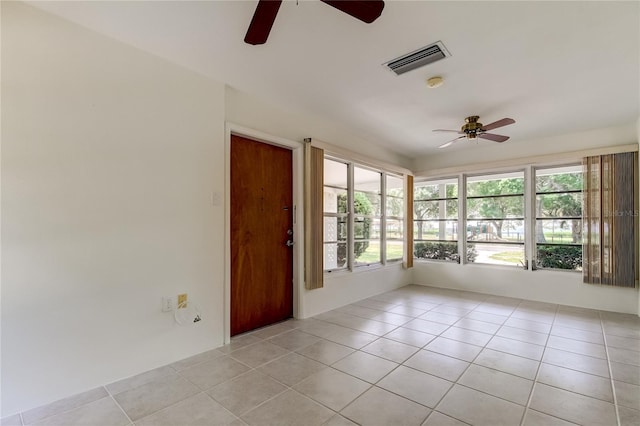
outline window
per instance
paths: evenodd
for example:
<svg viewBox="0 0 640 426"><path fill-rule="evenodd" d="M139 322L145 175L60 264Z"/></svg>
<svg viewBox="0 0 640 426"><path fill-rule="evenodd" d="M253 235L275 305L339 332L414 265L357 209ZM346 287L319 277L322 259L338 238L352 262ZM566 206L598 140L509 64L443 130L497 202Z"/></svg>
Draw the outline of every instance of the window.
<svg viewBox="0 0 640 426"><path fill-rule="evenodd" d="M386 261L397 261L403 259L404 249L404 180L400 177L387 174L385 188L385 225L386 245L385 247Z"/></svg>
<svg viewBox="0 0 640 426"><path fill-rule="evenodd" d="M325 272L384 263L403 259L404 245L403 235L404 219L404 182L403 178L370 168L331 157L324 157L324 195L323 199L324 231L323 251Z"/></svg>
<svg viewBox="0 0 640 426"><path fill-rule="evenodd" d="M381 173L360 167L354 166L354 195L353 204L354 220L353 224L354 246L354 255L355 265L368 265L381 262L381 201L382 197L381 192Z"/></svg>
<svg viewBox="0 0 640 426"><path fill-rule="evenodd" d="M536 216L535 229L536 258L535 267L540 268L575 270L582 270L582 196L583 180L582 168L580 164L559 167L535 169Z"/></svg>
<svg viewBox="0 0 640 426"><path fill-rule="evenodd" d="M414 183L413 222L414 258L462 263L476 263L524 267L531 270L546 269L582 271L584 282L634 287L638 275L637 250L638 214L635 197L637 193L637 152L588 157L579 162L559 165L527 166L520 171L492 172L476 175L460 174L456 177L424 180ZM463 185L458 192L458 182Z"/></svg>
<svg viewBox="0 0 640 426"><path fill-rule="evenodd" d="M458 247L458 178L445 179L417 182L414 186L414 257L419 258L459 262Z"/></svg>
<svg viewBox="0 0 640 426"><path fill-rule="evenodd" d="M466 177L466 233L467 249L471 251L475 262L502 265L525 266L525 233L524 172L506 173Z"/></svg>
<svg viewBox="0 0 640 426"><path fill-rule="evenodd" d="M348 164L325 158L324 163L324 198L323 202L324 208L324 270L334 270L347 268L347 258L348 244L347 240L349 215L347 207L348 189Z"/></svg>

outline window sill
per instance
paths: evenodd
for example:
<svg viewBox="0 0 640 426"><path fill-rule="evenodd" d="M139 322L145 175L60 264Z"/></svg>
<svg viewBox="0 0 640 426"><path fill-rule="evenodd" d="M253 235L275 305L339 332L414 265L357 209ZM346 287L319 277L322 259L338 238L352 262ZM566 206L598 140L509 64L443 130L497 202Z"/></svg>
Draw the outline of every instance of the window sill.
<svg viewBox="0 0 640 426"><path fill-rule="evenodd" d="M417 263L434 263L458 265L459 264L458 262L441 259L430 259L418 258L414 258L414 262Z"/></svg>
<svg viewBox="0 0 640 426"><path fill-rule="evenodd" d="M529 269L525 269L523 266L519 265L503 265L499 264L477 263L467 263L462 265L463 266L468 266L486 268L495 268L507 270L512 270L529 271Z"/></svg>
<svg viewBox="0 0 640 426"><path fill-rule="evenodd" d="M393 261L386 264L387 265L379 264L374 264L367 266L364 265L360 266L355 266L352 270L346 269L342 269L331 271L324 271L324 277L326 278L343 276L353 274L391 268L402 268L402 261Z"/></svg>
<svg viewBox="0 0 640 426"><path fill-rule="evenodd" d="M456 262L436 259L414 259L415 264L426 264L457 265L465 267L493 268L509 270L518 270L536 272L545 272L581 275L582 271L562 269L546 268L540 268L535 270L529 269L525 269L521 266L504 265L481 263L472 263L460 264Z"/></svg>
<svg viewBox="0 0 640 426"><path fill-rule="evenodd" d="M516 270L528 271L528 269L526 270L521 266L507 265L492 264L480 263L470 263L460 264L456 262L441 260L424 259L422 260L415 259L415 262L421 264L426 264L433 263L437 264L452 265L464 267L494 268L500 269L511 270Z"/></svg>
<svg viewBox="0 0 640 426"><path fill-rule="evenodd" d="M549 268L538 268L534 270L531 271L539 272L537 271L551 272L570 273L578 274L582 274L582 271L565 269Z"/></svg>

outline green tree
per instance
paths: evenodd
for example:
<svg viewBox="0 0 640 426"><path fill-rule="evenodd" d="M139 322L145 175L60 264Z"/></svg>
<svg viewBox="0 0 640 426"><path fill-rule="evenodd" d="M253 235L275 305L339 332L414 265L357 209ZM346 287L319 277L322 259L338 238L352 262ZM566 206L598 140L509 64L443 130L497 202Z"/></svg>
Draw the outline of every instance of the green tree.
<svg viewBox="0 0 640 426"><path fill-rule="evenodd" d="M398 223L399 227L395 225L392 219L397 218L404 218L405 212L404 191L400 188L395 188L393 189L387 189L386 206L386 212L388 219L386 223L386 234L388 239L397 238L403 238L404 232L402 228L403 224L402 222Z"/></svg>
<svg viewBox="0 0 640 426"><path fill-rule="evenodd" d="M555 193L557 194L539 195L536 208L538 217L560 217L567 216L580 217L582 214L582 201L580 193ZM582 173L578 172L572 173L564 173L536 177L536 192L553 192L582 189ZM572 243L580 243L582 235L582 227L579 219L571 219ZM542 227L537 227L536 238L538 243L547 242L542 231ZM561 226L568 227L568 221L563 221Z"/></svg>
<svg viewBox="0 0 640 426"><path fill-rule="evenodd" d="M498 238L502 238L504 218L513 217L524 217L524 196L514 196L483 198L471 198L467 199L467 215L469 219L478 218L482 218L494 225L496 232ZM505 178L485 181L470 182L467 189L467 196L489 196L497 195L524 194L524 178Z"/></svg>
<svg viewBox="0 0 640 426"><path fill-rule="evenodd" d="M446 217L446 212L440 209L442 203L435 201L428 201L439 198L443 198L441 194L444 189L445 198L453 198L458 197L457 184L450 183L446 184L433 184L421 186L416 186L414 190L414 219L419 220L416 224L417 228L417 239L422 241L424 233L424 222L421 220L430 219L438 219ZM447 200L445 209L457 211L457 200Z"/></svg>
<svg viewBox="0 0 640 426"><path fill-rule="evenodd" d="M359 192L354 192L354 216L364 215L369 216L373 214L373 205L365 193ZM370 217L365 217L361 220L359 220L353 225L358 228L354 233L363 239L368 240L370 236L370 229L372 221ZM354 243L354 254L356 259L369 248L369 241L358 241ZM339 265L344 265L347 259L347 249L346 245L339 245L337 256ZM347 198L345 194L338 195L338 211L349 211L347 204Z"/></svg>
<svg viewBox="0 0 640 426"><path fill-rule="evenodd" d="M395 216L404 217L404 201L403 197L404 191L401 189L392 189L387 192L386 204L387 210L387 214L391 216Z"/></svg>
<svg viewBox="0 0 640 426"><path fill-rule="evenodd" d="M414 256L417 258L444 260L452 261L460 263L460 258L458 251L457 242L418 242L414 248ZM474 246L470 244L467 247L467 262L474 262L477 256L477 251Z"/></svg>
<svg viewBox="0 0 640 426"><path fill-rule="evenodd" d="M582 246L560 245L542 246L538 247L537 260L538 267L547 268L576 270L582 267Z"/></svg>

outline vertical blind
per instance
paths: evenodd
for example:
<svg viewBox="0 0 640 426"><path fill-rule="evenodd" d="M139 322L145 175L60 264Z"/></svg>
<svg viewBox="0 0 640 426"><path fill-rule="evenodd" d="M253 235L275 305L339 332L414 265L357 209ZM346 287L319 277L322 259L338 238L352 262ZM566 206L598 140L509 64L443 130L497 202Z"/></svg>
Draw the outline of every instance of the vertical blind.
<svg viewBox="0 0 640 426"><path fill-rule="evenodd" d="M406 237L407 245L405 253L406 259L404 263L405 268L412 268L414 265L414 242L413 221L414 217L413 213L414 195L414 177L411 175L407 175L406 183L407 187L405 192L406 206L406 212L405 216L407 219L406 221L408 232L405 233Z"/></svg>
<svg viewBox="0 0 640 426"><path fill-rule="evenodd" d="M323 185L324 165L324 150L312 146L308 141L305 145L305 248L305 288L310 289L323 288L323 267L324 249L323 244L324 230L323 205L324 189Z"/></svg>
<svg viewBox="0 0 640 426"><path fill-rule="evenodd" d="M584 198L583 215L583 282L593 284L600 284L624 287L635 287L638 272L637 261L637 249L635 243L638 230L637 222L637 153L623 153L588 157L584 159L584 183L583 194Z"/></svg>

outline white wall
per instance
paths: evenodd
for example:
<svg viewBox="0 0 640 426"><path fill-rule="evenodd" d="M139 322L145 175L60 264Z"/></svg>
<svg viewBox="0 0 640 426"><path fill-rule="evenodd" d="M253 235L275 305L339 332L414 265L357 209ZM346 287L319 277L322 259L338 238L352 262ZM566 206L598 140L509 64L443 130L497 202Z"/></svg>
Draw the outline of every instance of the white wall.
<svg viewBox="0 0 640 426"><path fill-rule="evenodd" d="M3 416L101 385L220 345L223 340L222 310L224 207L211 205L212 192L224 192L224 86L117 42L16 2L2 2L2 401ZM160 312L162 296L185 292L202 307L204 320L191 328L177 326L170 314Z"/></svg>
<svg viewBox="0 0 640 426"><path fill-rule="evenodd" d="M620 288L582 284L582 274L560 271L526 271L522 269L481 265L463 265L425 261L415 263L413 279L415 284L467 290L485 293L591 308L637 314L640 308L638 289ZM481 152L472 149L447 156L440 155L416 160L414 167L429 174L430 169L462 168L466 166L482 168L485 163L489 169L492 162L502 162L512 159L519 164L529 156L564 153L580 150L638 143L638 131L635 123L625 126L603 129L527 142L508 149L508 144L499 147L504 150Z"/></svg>
<svg viewBox="0 0 640 426"><path fill-rule="evenodd" d="M325 273L324 288L304 292L305 316L313 316L321 313L362 299L371 296L389 291L412 283L413 274L411 270L405 270L399 262L382 268L350 272L335 272L333 276Z"/></svg>
<svg viewBox="0 0 640 426"><path fill-rule="evenodd" d="M441 262L415 261L413 280L415 284L472 291L482 293L540 301L603 310L630 313L638 313L637 289L582 284L582 274L565 271L528 271L514 267L507 267L483 265L460 265Z"/></svg>
<svg viewBox="0 0 640 426"><path fill-rule="evenodd" d="M371 141L364 140L351 134L338 124L305 113L301 111L288 111L270 104L259 98L228 86L226 94L226 117L227 121L256 129L262 132L276 136L302 142L306 138L314 138L355 152L364 154L368 157L407 168L411 165L411 159L383 147Z"/></svg>

